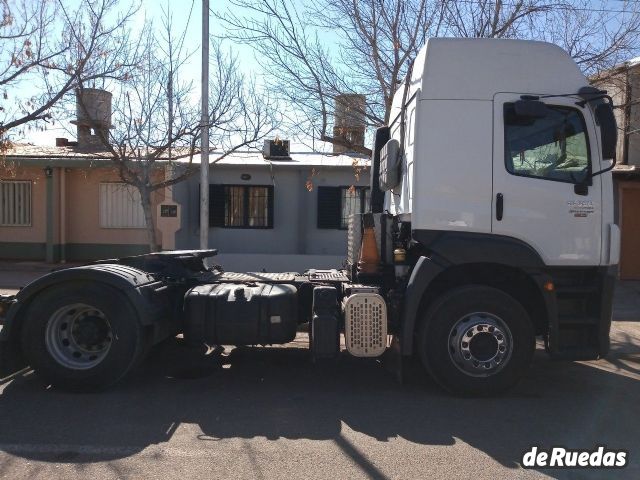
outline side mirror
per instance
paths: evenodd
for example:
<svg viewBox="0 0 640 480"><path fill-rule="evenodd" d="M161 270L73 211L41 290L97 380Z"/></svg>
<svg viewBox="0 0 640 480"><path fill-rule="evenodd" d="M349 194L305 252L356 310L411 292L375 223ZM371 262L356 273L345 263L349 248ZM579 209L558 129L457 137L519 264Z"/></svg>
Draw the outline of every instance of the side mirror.
<svg viewBox="0 0 640 480"><path fill-rule="evenodd" d="M384 192L381 190L379 181L380 165L380 153L383 146L390 140L390 127L386 126L378 128L375 133L371 159L370 184L370 211L373 213L380 213L383 211L384 199Z"/></svg>
<svg viewBox="0 0 640 480"><path fill-rule="evenodd" d="M600 126L601 134L601 146L603 159L611 159L615 161L616 157L617 139L617 125L612 105L609 103L599 103L595 109L595 115L596 123Z"/></svg>
<svg viewBox="0 0 640 480"><path fill-rule="evenodd" d="M380 189L384 191L390 190L396 187L400 182L400 162L401 158L400 153L400 143L395 139L391 139L382 147L380 154L380 164L379 181Z"/></svg>

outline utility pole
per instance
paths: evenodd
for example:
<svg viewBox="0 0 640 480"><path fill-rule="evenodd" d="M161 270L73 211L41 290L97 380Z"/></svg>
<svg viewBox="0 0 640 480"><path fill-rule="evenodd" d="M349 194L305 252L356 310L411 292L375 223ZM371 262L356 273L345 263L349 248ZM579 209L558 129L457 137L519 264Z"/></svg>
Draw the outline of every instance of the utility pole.
<svg viewBox="0 0 640 480"><path fill-rule="evenodd" d="M209 0L202 0L202 63L201 86L201 129L200 198L200 249L205 249L209 248L208 239L209 235L209 112L208 104L209 94Z"/></svg>

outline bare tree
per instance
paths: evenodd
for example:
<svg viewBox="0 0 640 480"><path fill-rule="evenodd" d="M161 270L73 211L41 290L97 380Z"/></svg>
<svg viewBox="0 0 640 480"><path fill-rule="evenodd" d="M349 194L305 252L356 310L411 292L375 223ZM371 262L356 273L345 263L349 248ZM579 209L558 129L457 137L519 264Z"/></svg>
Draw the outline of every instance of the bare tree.
<svg viewBox="0 0 640 480"><path fill-rule="evenodd" d="M155 192L178 183L197 173L199 169L193 165L193 157L200 152L199 142L201 122L197 99L190 83L180 77L190 53L184 46L185 31L176 33L168 7L164 12L161 32L150 31L145 40L142 60L129 78L113 85L116 91L113 100L113 128L109 130L96 129L101 143L123 182L134 187L139 191L146 223L148 244L151 251L157 251L158 243L152 211L152 196ZM269 101L259 96L253 84L246 79L238 67L237 58L223 51L218 43L214 42L211 49L212 78L210 88L210 143L209 148L215 155L213 164L240 148L251 146L271 133L276 125L273 108ZM88 107L83 101L83 82L79 94L81 108L88 114Z"/></svg>
<svg viewBox="0 0 640 480"><path fill-rule="evenodd" d="M297 126L298 133L316 132L320 140L345 146L368 155L369 149L349 143L346 139L330 135L336 96L341 94L366 93L368 102L363 113L368 124L379 125L388 121L391 102L409 62L415 55L432 29L436 29L441 17L427 0L369 0L358 2L347 0L328 0L301 13L292 3L286 0L233 0L234 11L229 10L224 16L232 39L252 45L256 49L258 61L267 75L268 87L280 98L292 106L290 126ZM339 52L331 52L325 45L321 31L329 31L340 38ZM247 16L233 11L247 12Z"/></svg>
<svg viewBox="0 0 640 480"><path fill-rule="evenodd" d="M633 1L621 1L618 8L613 8L604 0L597 2L589 0L560 1L546 0L450 0L444 2L443 34L458 37L515 38L549 41L562 47L574 58L585 74L590 75L602 70L610 68L626 60L637 52L640 38L640 3Z"/></svg>
<svg viewBox="0 0 640 480"><path fill-rule="evenodd" d="M589 0L581 0L568 2L548 0L322 0L297 8L291 0L231 0L233 5L223 16L231 39L252 46L256 52L256 59L267 76L269 88L290 105L290 126L304 135L314 131L320 140L344 145L344 139L334 138L328 133L333 122L334 99L337 94L359 93L367 96L365 116L369 125L377 126L388 123L392 98L406 74L410 63L427 38L440 36L537 39L551 41L565 48L587 74L612 66L636 51L640 34L640 2L621 2L620 10L607 9L604 1L600 6ZM358 152L369 153L369 149L346 144Z"/></svg>
<svg viewBox="0 0 640 480"><path fill-rule="evenodd" d="M82 0L72 9L62 1L0 0L1 19L0 24L0 94L2 98L0 106L0 141L5 141L11 134L39 122L48 121L52 118L52 109L63 97L81 84L95 83L108 79L121 79L127 77L137 62L138 42L129 36L127 26L138 9L138 3L128 7L123 11L118 10L119 0Z"/></svg>

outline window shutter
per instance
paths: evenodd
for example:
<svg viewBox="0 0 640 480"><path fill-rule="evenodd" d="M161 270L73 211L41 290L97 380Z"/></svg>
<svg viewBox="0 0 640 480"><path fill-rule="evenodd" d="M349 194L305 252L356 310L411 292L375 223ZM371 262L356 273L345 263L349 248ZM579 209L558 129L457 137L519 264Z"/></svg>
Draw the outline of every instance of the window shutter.
<svg viewBox="0 0 640 480"><path fill-rule="evenodd" d="M274 227L274 187L272 186L268 186L268 221L267 225L270 229Z"/></svg>
<svg viewBox="0 0 640 480"><path fill-rule="evenodd" d="M341 211L341 187L318 187L318 194L317 198L318 202L317 209L317 228L322 229L340 229Z"/></svg>
<svg viewBox="0 0 640 480"><path fill-rule="evenodd" d="M225 227L225 206L226 198L224 185L209 185L209 227Z"/></svg>
<svg viewBox="0 0 640 480"><path fill-rule="evenodd" d="M102 228L144 228L146 224L139 190L133 186L123 183L116 183L106 182L99 185L99 223Z"/></svg>

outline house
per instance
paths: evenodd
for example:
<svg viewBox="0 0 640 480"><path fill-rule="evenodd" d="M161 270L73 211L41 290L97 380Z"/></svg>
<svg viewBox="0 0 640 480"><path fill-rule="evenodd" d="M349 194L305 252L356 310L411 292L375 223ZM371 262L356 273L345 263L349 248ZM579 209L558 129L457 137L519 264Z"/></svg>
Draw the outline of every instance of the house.
<svg viewBox="0 0 640 480"><path fill-rule="evenodd" d="M330 154L311 152L295 153L286 152L286 156L270 157L260 152L234 152L210 167L209 246L220 251L215 261L227 268L239 271L303 271L309 268L339 268L346 259L348 215L363 211L368 200L369 158L354 153ZM173 199L182 206L183 213L179 230L176 235L176 249L196 248L199 243L199 178L195 176L173 188ZM200 163L197 156L193 161Z"/></svg>
<svg viewBox="0 0 640 480"><path fill-rule="evenodd" d="M106 137L111 126L111 92L95 89L86 89L81 93L84 99L82 108L78 97L76 119L71 122L76 126L77 140L71 142L64 138L57 138L55 146L47 147L19 144L10 145L0 153L0 258L16 260L44 260L50 262L82 261L139 254L149 251L146 225L138 190L122 182L115 166L100 139ZM163 179L166 172L161 163L149 173L154 180ZM151 197L152 207L163 200L164 192L157 192Z"/></svg>
<svg viewBox="0 0 640 480"><path fill-rule="evenodd" d="M222 252L218 260L229 269L286 271L340 267L346 256L347 217L352 213L364 211L368 196L368 159L335 145L333 153L290 153L288 141L265 141L265 151L233 152L210 166L209 246ZM57 138L55 147L14 144L0 155L0 259L23 260L45 260L49 262L83 261L143 254L151 249L138 190L121 181L114 164L100 141L111 127L111 93L102 90L83 89L83 107L77 107L77 142ZM153 192L151 198L156 237L163 249L193 249L199 247L199 178L195 175L167 189ZM338 114L334 136L343 138L346 142L363 144L365 135L364 96L346 95L336 98ZM153 165L152 182L157 183L186 165L186 161L158 158ZM197 167L201 159L197 155L193 162Z"/></svg>
<svg viewBox="0 0 640 480"><path fill-rule="evenodd" d="M53 148L28 145L14 145L0 157L0 259L23 260L35 260L51 262L83 261L145 253L149 250L145 223L138 190L121 182L112 162L105 153L91 149L84 151L83 146L62 142ZM153 205L163 201L164 191L152 194ZM164 170L160 168L153 174L158 177L164 176Z"/></svg>
<svg viewBox="0 0 640 480"><path fill-rule="evenodd" d="M303 270L311 267L332 268L341 266L346 254L347 218L350 213L362 212L368 197L368 158L354 154L290 153L287 157L265 158L260 151L233 153L210 167L210 247L221 251L217 261L230 270ZM49 262L82 261L141 254L149 251L146 229L138 190L120 181L117 171L106 153L93 150L85 151L81 146L62 141L60 146L50 147L15 145L0 159L0 259L23 260L45 260ZM172 241L165 237L174 234L158 227L157 239L178 249L199 248L199 176L194 176L172 188L174 204L180 205L179 227ZM157 227L159 205L167 204L165 192L157 191L152 194L152 209ZM167 161L159 161L155 179L161 181ZM200 163L197 155L193 162Z"/></svg>
<svg viewBox="0 0 640 480"><path fill-rule="evenodd" d="M621 244L620 275L621 279L640 279L640 86L640 57L598 75L591 80L595 85L607 91L614 101L616 117L619 130L617 154L617 164L613 171L615 218L621 229Z"/></svg>

